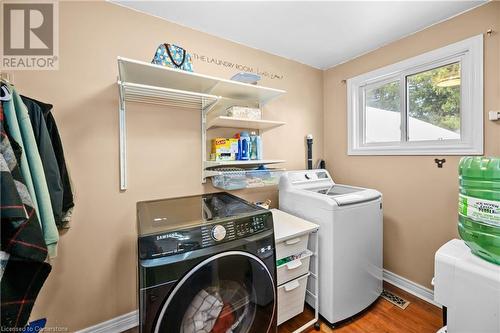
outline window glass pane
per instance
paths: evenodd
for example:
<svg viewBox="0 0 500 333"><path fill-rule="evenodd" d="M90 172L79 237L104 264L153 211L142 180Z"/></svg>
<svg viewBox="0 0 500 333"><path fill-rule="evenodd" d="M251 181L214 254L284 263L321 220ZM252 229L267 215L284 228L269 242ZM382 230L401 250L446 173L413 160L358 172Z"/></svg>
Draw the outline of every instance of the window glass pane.
<svg viewBox="0 0 500 333"><path fill-rule="evenodd" d="M365 112L365 143L390 142L399 142L401 139L401 128L400 91L400 85L399 81L394 81L383 85L372 88L367 88L365 92L366 103Z"/></svg>
<svg viewBox="0 0 500 333"><path fill-rule="evenodd" d="M412 141L435 140L460 139L460 89L461 85L460 68L460 63L455 63L412 75L407 77L408 105L408 140Z"/></svg>

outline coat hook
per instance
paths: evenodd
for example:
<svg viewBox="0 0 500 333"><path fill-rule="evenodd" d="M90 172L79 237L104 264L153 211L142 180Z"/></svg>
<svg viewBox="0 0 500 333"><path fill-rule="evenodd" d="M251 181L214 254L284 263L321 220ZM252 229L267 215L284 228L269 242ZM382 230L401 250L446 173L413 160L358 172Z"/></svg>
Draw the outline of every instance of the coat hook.
<svg viewBox="0 0 500 333"><path fill-rule="evenodd" d="M438 168L443 168L443 165L446 161L446 159L442 158L444 159L436 159L438 158L434 159L434 161L437 165Z"/></svg>
<svg viewBox="0 0 500 333"><path fill-rule="evenodd" d="M493 31L492 29L488 29L486 32L487 35L490 36L492 35Z"/></svg>
<svg viewBox="0 0 500 333"><path fill-rule="evenodd" d="M4 72L0 72L0 80L5 81L10 84L14 81L13 80L12 74Z"/></svg>
<svg viewBox="0 0 500 333"><path fill-rule="evenodd" d="M346 84L346 80L344 79L340 81L342 84Z"/></svg>

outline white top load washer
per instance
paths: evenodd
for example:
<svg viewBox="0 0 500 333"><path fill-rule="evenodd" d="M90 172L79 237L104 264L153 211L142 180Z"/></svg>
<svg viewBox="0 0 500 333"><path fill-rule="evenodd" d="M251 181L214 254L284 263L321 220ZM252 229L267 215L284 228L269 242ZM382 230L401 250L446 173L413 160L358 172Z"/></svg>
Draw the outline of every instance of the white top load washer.
<svg viewBox="0 0 500 333"><path fill-rule="evenodd" d="M279 187L279 209L320 225L319 234L319 313L332 324L348 318L362 311L375 301L382 292L382 245L383 233L382 194L375 190L336 184L325 169L285 172L281 177ZM314 307L314 302L307 298L307 303Z"/></svg>

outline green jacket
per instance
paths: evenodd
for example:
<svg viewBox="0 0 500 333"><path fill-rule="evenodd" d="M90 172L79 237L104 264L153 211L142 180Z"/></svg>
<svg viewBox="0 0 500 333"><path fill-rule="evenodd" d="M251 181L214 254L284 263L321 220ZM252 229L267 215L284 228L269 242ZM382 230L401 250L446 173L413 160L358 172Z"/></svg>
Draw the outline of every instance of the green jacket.
<svg viewBox="0 0 500 333"><path fill-rule="evenodd" d="M2 104L4 111L5 120L9 128L9 132L12 137L21 148L22 150L20 161L19 161L21 172L30 195L37 215L38 221L41 221L39 211L38 205L35 193L35 189L33 184L29 166L23 143L20 127L18 122L13 100L11 97L11 100L7 101ZM13 88L9 85L9 91L12 92Z"/></svg>
<svg viewBox="0 0 500 333"><path fill-rule="evenodd" d="M27 109L18 93L11 87L12 100L8 103L9 107L4 110L9 129L12 129L14 120L16 120L12 114L11 104L13 104L18 126L21 136L21 140L12 133L12 137L21 145L25 154L28 163L29 169L26 173L30 175L34 189L36 199L42 228L46 245L48 250L49 257L52 258L57 255L57 244L59 239L59 235L54 217L47 184L43 167L33 130ZM21 170L24 166L21 162ZM23 177L25 173L23 169Z"/></svg>

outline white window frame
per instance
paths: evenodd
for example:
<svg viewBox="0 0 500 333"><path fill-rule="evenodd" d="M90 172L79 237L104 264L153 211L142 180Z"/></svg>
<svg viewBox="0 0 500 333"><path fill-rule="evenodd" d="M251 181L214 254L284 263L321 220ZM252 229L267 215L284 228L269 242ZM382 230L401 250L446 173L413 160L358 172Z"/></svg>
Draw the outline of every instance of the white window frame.
<svg viewBox="0 0 500 333"><path fill-rule="evenodd" d="M370 72L355 77L347 80L348 143L348 155L483 155L483 35L478 35L467 39ZM406 81L407 76L449 64L459 61L461 69L461 103L460 140L442 140L410 141L406 140L407 132L407 119L408 115L405 109L407 104ZM391 142L365 143L365 89L368 87L400 80L401 96L401 114L402 118L401 141Z"/></svg>

